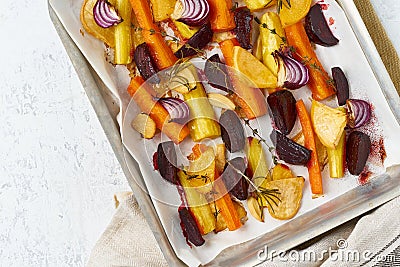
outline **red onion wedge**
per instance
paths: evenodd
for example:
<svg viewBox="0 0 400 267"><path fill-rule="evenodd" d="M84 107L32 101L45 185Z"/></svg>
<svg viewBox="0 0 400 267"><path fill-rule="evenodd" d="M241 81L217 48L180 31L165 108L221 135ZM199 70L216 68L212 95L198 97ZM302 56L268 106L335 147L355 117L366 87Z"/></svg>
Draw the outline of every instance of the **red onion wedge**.
<svg viewBox="0 0 400 267"><path fill-rule="evenodd" d="M184 124L188 122L190 111L189 113L189 108L187 104L181 99L172 97L167 97L163 98L156 98L156 99L168 112L170 116L170 122L176 122L182 124Z"/></svg>
<svg viewBox="0 0 400 267"><path fill-rule="evenodd" d="M203 25L206 21L208 17L210 8L208 2L205 0L178 0L175 5L175 8L171 18L177 20L186 24L190 26L199 26Z"/></svg>
<svg viewBox="0 0 400 267"><path fill-rule="evenodd" d="M370 119L371 115L371 104L363 100L355 99L348 99L346 102L347 106L348 122L348 126L351 128L358 128L362 126L367 123Z"/></svg>
<svg viewBox="0 0 400 267"><path fill-rule="evenodd" d="M306 66L293 57L290 49L286 47L282 49L273 51L273 55L278 65L278 86L293 90L298 89L302 87L308 83L309 79L309 72Z"/></svg>
<svg viewBox="0 0 400 267"><path fill-rule="evenodd" d="M94 6L93 10L93 14L95 22L101 27L104 28L108 28L114 25L116 25L122 22L122 18L118 15L114 7L106 0L98 0Z"/></svg>

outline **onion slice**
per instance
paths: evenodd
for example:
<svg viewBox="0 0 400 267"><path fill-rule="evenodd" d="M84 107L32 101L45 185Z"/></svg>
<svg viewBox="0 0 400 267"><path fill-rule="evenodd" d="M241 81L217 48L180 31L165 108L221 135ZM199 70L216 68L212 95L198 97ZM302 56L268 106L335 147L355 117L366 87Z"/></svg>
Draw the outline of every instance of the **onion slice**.
<svg viewBox="0 0 400 267"><path fill-rule="evenodd" d="M188 122L190 111L189 113L189 108L187 104L182 99L171 97L167 97L163 98L156 98L156 99L168 112L170 116L170 122L176 122L182 124L184 124Z"/></svg>
<svg viewBox="0 0 400 267"><path fill-rule="evenodd" d="M347 105L348 123L347 123L350 128L358 128L362 126L368 122L370 120L372 111L371 110L371 104L363 100L355 99L348 99L346 102Z"/></svg>
<svg viewBox="0 0 400 267"><path fill-rule="evenodd" d="M205 0L178 0L175 5L175 9L171 16L172 19L177 20L186 24L190 26L199 26L203 25L206 21L209 15L209 10L210 10L208 2Z"/></svg>
<svg viewBox="0 0 400 267"><path fill-rule="evenodd" d="M282 49L273 51L273 55L278 65L278 86L293 90L298 89L302 87L308 83L309 79L309 71L305 65L294 58L289 48L286 47Z"/></svg>
<svg viewBox="0 0 400 267"><path fill-rule="evenodd" d="M113 6L106 0L98 0L94 6L93 9L93 14L95 22L101 27L104 28L108 28L114 25L116 25L122 22L122 19L118 14Z"/></svg>

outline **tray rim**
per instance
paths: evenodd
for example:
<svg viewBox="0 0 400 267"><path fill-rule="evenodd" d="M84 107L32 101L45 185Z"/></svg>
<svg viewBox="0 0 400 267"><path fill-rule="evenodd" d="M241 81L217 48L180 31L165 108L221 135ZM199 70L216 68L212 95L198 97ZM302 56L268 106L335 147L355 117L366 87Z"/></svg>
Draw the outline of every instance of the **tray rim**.
<svg viewBox="0 0 400 267"><path fill-rule="evenodd" d="M64 28L48 0L49 15L72 63L97 116L117 158L140 207L145 210L144 215L160 247L163 254L169 265L178 266L186 265L177 257L169 241L158 217L150 197L139 186L133 176L143 179L137 164L123 146L115 111L112 111L106 101L111 96L106 96L107 89L70 37ZM400 125L400 98L378 52L356 7L353 0L334 0L341 6L347 17L358 41L383 92L395 117ZM397 186L377 197L374 204L363 207L358 206L345 213L340 213L336 220L332 220L317 229L309 228L306 233L290 240L281 240L270 248L278 250L288 250L302 243L373 209L400 195L400 182ZM261 263L260 261L248 260L249 255L248 251L240 253L236 247L243 247L243 244L261 242L260 237L224 250L211 262L206 266L216 266L233 259L232 255L239 259L234 263L248 265L256 265ZM376 183L370 183L368 187L371 190L366 193L370 193L379 188ZM385 179L400 179L400 178L385 174L386 178L373 180L381 182ZM331 203L329 202L321 207ZM359 189L364 187L356 187Z"/></svg>

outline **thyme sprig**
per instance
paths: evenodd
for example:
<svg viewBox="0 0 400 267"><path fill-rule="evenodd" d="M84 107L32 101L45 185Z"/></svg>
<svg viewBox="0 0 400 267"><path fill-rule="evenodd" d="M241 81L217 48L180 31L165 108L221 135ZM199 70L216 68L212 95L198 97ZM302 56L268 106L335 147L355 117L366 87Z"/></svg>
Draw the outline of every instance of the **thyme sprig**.
<svg viewBox="0 0 400 267"><path fill-rule="evenodd" d="M270 33L273 34L277 35L282 41L284 43L288 42L287 41L287 39L283 36L282 36L277 33L275 28L269 28L267 24L268 23L262 23L258 17L254 17L254 19L261 27L266 29L269 30Z"/></svg>
<svg viewBox="0 0 400 267"><path fill-rule="evenodd" d="M265 139L259 134L258 129L252 127L250 123L250 120L246 119L244 119L244 121L245 125L249 127L251 129L253 136L258 138L260 143L261 142L264 143L267 147L269 152L270 152L273 162L275 165L278 164L278 159L276 155L274 154L275 148L276 147L271 146L267 143L266 139Z"/></svg>
<svg viewBox="0 0 400 267"><path fill-rule="evenodd" d="M183 75L179 74L184 70L187 69L190 65L187 58L182 58L177 60L168 72L167 84L168 83L169 84L174 81L186 87L188 91L189 92L196 89L197 87L196 85L192 87L188 78Z"/></svg>
<svg viewBox="0 0 400 267"><path fill-rule="evenodd" d="M290 0L278 0L277 5L277 13L279 14L282 9L283 5L284 6L289 9L291 8L291 4Z"/></svg>
<svg viewBox="0 0 400 267"><path fill-rule="evenodd" d="M268 189L257 185L253 183L253 181L245 174L240 170L236 168L233 164L228 161L227 163L233 168L233 170L239 174L247 180L249 184L255 191L254 191L257 197L261 210L262 214L261 216L263 216L263 210L264 204L263 199L268 202L266 203L270 207L273 213L275 212L272 203L276 205L277 207L278 203L278 202L282 202L279 196L277 196L281 194L279 190L280 189Z"/></svg>

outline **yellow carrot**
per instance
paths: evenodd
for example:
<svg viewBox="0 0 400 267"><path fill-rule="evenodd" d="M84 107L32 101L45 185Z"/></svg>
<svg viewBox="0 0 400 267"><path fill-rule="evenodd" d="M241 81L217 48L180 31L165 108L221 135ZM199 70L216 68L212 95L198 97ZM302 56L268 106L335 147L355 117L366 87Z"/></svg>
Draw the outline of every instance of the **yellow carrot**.
<svg viewBox="0 0 400 267"><path fill-rule="evenodd" d="M122 22L115 26L115 49L114 60L115 64L129 64L132 60L131 52L132 47L131 30L131 14L132 9L130 5L129 0L116 0L115 6L123 20Z"/></svg>

